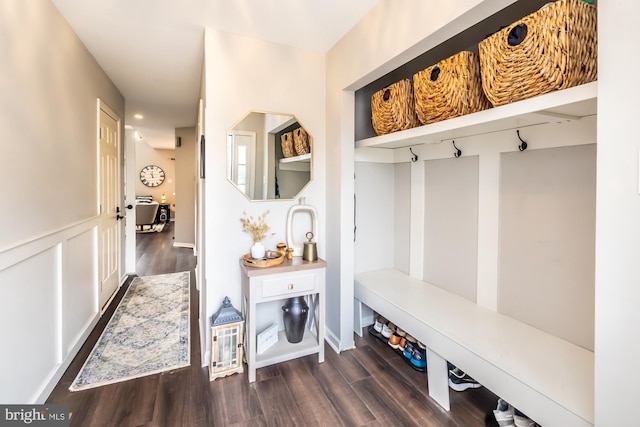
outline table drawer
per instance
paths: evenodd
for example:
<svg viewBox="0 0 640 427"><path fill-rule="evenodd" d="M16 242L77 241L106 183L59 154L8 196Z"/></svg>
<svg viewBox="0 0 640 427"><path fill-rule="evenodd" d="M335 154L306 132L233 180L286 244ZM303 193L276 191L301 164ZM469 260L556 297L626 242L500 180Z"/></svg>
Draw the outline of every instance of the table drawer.
<svg viewBox="0 0 640 427"><path fill-rule="evenodd" d="M284 277L269 279L264 279L262 287L262 297L265 298L276 296L285 296L289 294L296 294L302 292L311 292L315 290L316 284L314 274L301 274Z"/></svg>

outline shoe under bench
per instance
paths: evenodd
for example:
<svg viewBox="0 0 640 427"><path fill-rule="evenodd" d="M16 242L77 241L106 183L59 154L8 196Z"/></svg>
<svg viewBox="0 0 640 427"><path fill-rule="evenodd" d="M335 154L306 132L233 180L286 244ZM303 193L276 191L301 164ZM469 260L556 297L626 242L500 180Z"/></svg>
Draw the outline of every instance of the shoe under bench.
<svg viewBox="0 0 640 427"><path fill-rule="evenodd" d="M447 360L462 369L480 383L544 427L580 427L593 426L594 420L594 353L574 344L509 317L478 305L462 297L396 270L389 269L356 274L355 278L356 332L361 335L363 328L372 323L370 318L362 318L366 306L382 315L426 345L427 349L427 371L430 396L446 410L450 410Z"/></svg>

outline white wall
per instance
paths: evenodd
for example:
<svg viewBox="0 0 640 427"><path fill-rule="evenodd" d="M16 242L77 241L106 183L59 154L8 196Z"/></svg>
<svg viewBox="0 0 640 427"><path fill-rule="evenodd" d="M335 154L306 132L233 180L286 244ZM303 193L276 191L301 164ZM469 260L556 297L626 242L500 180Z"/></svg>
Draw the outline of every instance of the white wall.
<svg viewBox="0 0 640 427"><path fill-rule="evenodd" d="M156 149L149 146L144 139L135 142L136 146L136 172L134 176L136 196L142 196L151 195L155 201L161 203L163 193L166 199L166 203L170 204L171 211L173 212L175 208L175 202L176 174L175 161L176 153L175 149ZM149 187L142 183L140 179L140 172L144 167L149 165L156 165L163 169L165 173L165 179L163 183L156 187Z"/></svg>
<svg viewBox="0 0 640 427"><path fill-rule="evenodd" d="M250 202L226 178L226 134L228 129L251 110L295 115L313 137L314 179L302 193L308 204L316 207L319 218L318 252L320 257L326 256L325 159L325 58L323 54L207 29L205 36L205 56L207 85L205 122L206 134L206 233L207 251L205 260L206 278L206 312L208 317L219 307L226 294L237 309L241 307L239 258L248 251L252 244L251 235L242 232L240 218L245 210L250 215L257 216L270 209L266 221L276 235L265 240L265 246L273 249L278 241L286 241L286 219L288 210L296 201L272 201ZM208 318L203 318L201 326L208 327Z"/></svg>
<svg viewBox="0 0 640 427"><path fill-rule="evenodd" d="M0 403L20 403L43 402L75 355L98 319L97 238L98 193L97 142L97 98L101 99L120 116L124 118L124 99L50 1L3 0L0 4L0 48L3 64L0 68L0 127L2 155L0 161L1 195L6 207L0 211L0 302L0 340L2 347L0 355Z"/></svg>
<svg viewBox="0 0 640 427"><path fill-rule="evenodd" d="M9 201L14 209L2 209L1 217L4 224L13 224L0 232L0 248L90 217L97 214L97 175L95 167L96 149L96 98L100 97L108 106L123 117L124 100L120 94L59 13L48 0L36 3L7 0L0 6L2 29L0 43L3 65L0 69L0 93L2 97L0 124L2 132L2 164L0 175L2 200ZM25 221L24 212L39 212L37 220ZM42 206L52 207L44 212ZM20 185L9 185L17 180Z"/></svg>
<svg viewBox="0 0 640 427"><path fill-rule="evenodd" d="M595 417L597 426L612 426L628 423L629 410L637 405L637 385L640 380L640 372L635 368L640 356L640 341L637 336L640 329L640 264L637 259L640 252L640 198L638 185L639 175L638 159L640 146L636 128L640 114L640 84L634 75L624 71L638 69L640 62L638 55L628 53L637 51L638 42L635 34L640 25L640 3L630 0L598 2L598 42L600 46L598 62L598 138L596 216L596 286L595 377L596 397Z"/></svg>
<svg viewBox="0 0 640 427"><path fill-rule="evenodd" d="M355 204L355 240L354 244L356 249L354 261L356 273L395 267L395 237L394 228L388 225L394 223L395 215L398 211L393 203L385 203L381 200L391 200L395 193L395 168L393 164L377 164L365 162L358 162L355 166L355 191L356 195ZM370 256L372 252L379 256ZM352 228L351 234L353 238L354 233Z"/></svg>
<svg viewBox="0 0 640 427"><path fill-rule="evenodd" d="M194 247L195 243L196 176L198 172L196 162L196 148L198 144L195 127L176 128L176 137L181 137L181 146L175 148L175 173L176 177L175 186L175 211L174 246Z"/></svg>
<svg viewBox="0 0 640 427"><path fill-rule="evenodd" d="M467 155L457 158L450 155L446 158L425 161L424 212L419 216L424 218L424 241L420 246L424 247L422 279L463 297L473 302L477 302L477 277L479 186L479 156Z"/></svg>
<svg viewBox="0 0 640 427"><path fill-rule="evenodd" d="M522 152L502 153L500 161L500 206L498 311L592 351L594 350L594 305L596 162L596 144L533 150ZM555 137L552 131L545 138L563 143L572 137ZM595 138L596 132L593 128L591 138Z"/></svg>

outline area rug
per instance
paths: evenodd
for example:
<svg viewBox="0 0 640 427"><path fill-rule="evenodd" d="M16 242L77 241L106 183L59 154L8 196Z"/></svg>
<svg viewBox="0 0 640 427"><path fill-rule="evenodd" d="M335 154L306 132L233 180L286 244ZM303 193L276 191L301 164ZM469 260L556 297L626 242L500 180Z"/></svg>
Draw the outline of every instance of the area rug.
<svg viewBox="0 0 640 427"><path fill-rule="evenodd" d="M167 274L134 278L126 293L79 373L69 389L73 391L83 390L188 366L190 362L190 323L189 319L190 303L190 276L189 272Z"/></svg>

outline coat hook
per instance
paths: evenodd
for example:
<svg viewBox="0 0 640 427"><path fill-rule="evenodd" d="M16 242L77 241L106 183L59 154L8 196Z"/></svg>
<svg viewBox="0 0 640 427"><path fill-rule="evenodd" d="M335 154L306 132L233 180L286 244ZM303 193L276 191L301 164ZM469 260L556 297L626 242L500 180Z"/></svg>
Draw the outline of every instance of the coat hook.
<svg viewBox="0 0 640 427"><path fill-rule="evenodd" d="M409 148L412 155L411 160L412 162L416 162L418 160L418 156L413 152L411 147Z"/></svg>
<svg viewBox="0 0 640 427"><path fill-rule="evenodd" d="M524 141L520 136L519 130L515 131L517 132L518 139L523 143L518 146L518 147L520 151L524 151L526 150L528 146L527 142Z"/></svg>
<svg viewBox="0 0 640 427"><path fill-rule="evenodd" d="M462 151L456 147L455 143L456 142L452 140L453 147L457 150L454 152L454 156L457 158L458 158L462 155Z"/></svg>

